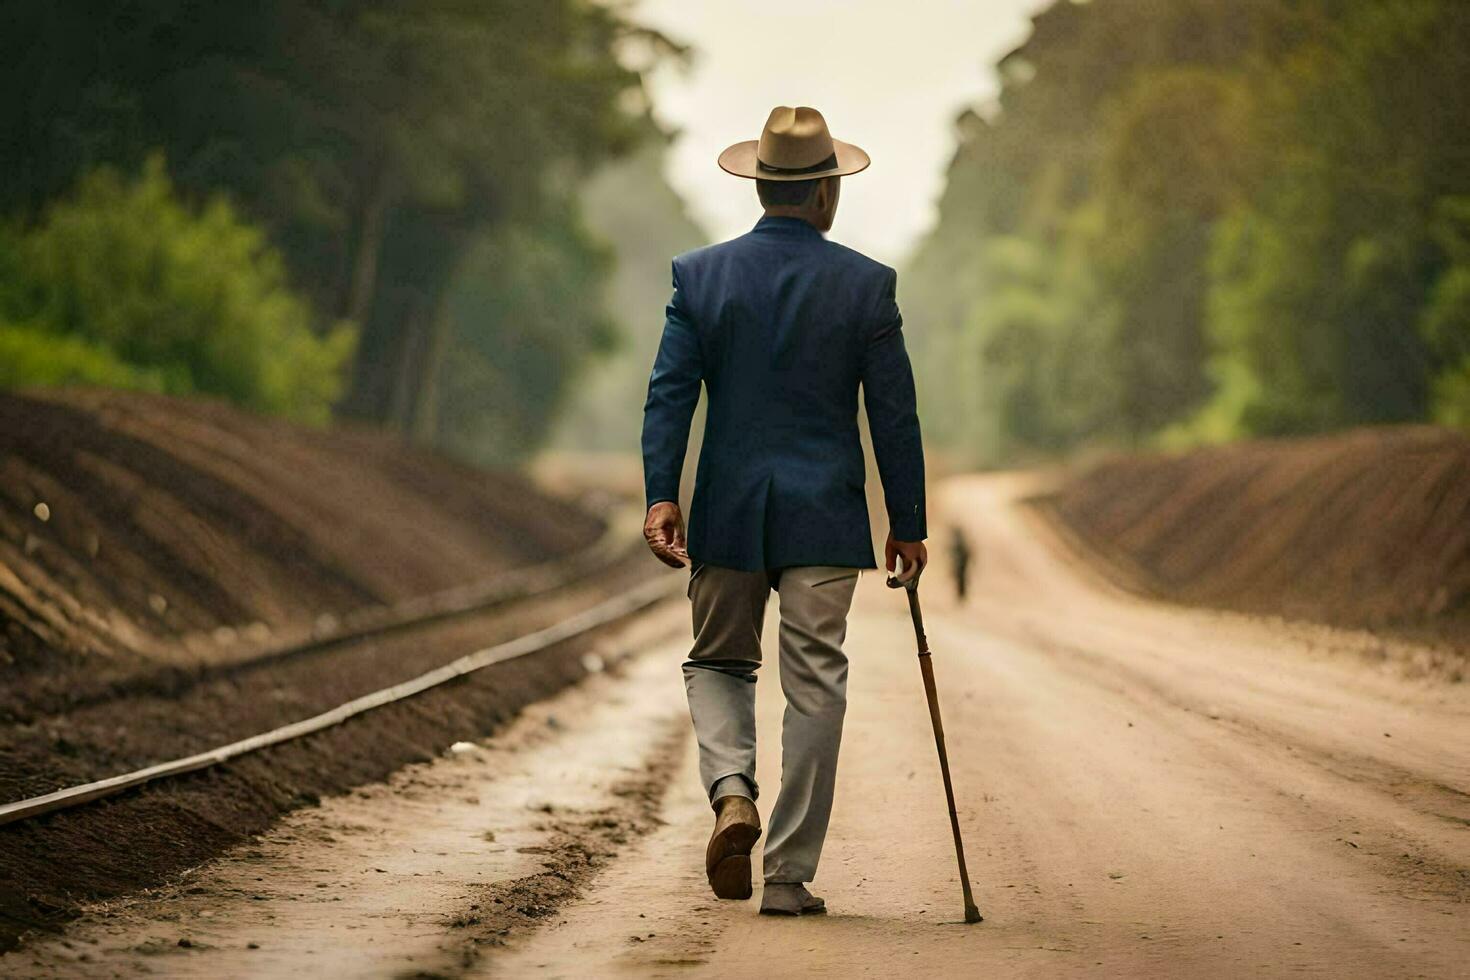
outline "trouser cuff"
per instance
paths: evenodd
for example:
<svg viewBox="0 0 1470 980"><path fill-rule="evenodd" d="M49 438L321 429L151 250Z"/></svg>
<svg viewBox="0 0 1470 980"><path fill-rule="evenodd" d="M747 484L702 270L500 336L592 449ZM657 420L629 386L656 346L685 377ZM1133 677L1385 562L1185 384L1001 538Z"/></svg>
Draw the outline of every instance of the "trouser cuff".
<svg viewBox="0 0 1470 980"><path fill-rule="evenodd" d="M714 782L710 790L710 799L712 803L725 796L740 796L754 801L756 797L756 789L752 783L748 781L744 775L736 773L722 777Z"/></svg>

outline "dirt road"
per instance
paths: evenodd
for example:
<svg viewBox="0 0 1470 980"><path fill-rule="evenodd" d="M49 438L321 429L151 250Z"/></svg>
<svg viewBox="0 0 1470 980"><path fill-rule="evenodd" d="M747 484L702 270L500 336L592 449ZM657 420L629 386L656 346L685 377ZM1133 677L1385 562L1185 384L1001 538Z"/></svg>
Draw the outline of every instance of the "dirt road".
<svg viewBox="0 0 1470 980"><path fill-rule="evenodd" d="M1366 637L1152 604L1115 593L1076 565L1037 522L1010 504L1018 485L1004 478L950 483L943 504L979 544L972 601L960 609L946 599L939 566L926 586L928 618L977 898L988 921L964 927L947 823L905 607L871 575L861 585L850 633L851 703L831 837L816 887L833 911L825 920L770 920L755 915L757 904L716 902L708 895L699 863L710 814L699 793L676 668L682 643L666 640L624 669L540 707L499 738L405 773L386 788L329 801L164 893L96 910L63 938L0 960L0 973L283 975L288 972L566 977L647 976L1236 976L1470 977L1470 691L1407 682L1373 665ZM771 675L761 690L762 745L776 746L780 695ZM762 785L777 785L780 760L764 748Z"/></svg>

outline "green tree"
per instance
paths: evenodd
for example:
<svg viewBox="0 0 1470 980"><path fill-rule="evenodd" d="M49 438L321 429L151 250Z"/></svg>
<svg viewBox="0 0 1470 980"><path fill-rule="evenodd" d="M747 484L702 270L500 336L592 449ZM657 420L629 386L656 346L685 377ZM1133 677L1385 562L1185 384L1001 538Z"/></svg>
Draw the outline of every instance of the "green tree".
<svg viewBox="0 0 1470 980"><path fill-rule="evenodd" d="M570 400L558 421L553 445L582 450L630 449L637 446L651 362L663 328L662 312L671 292L670 257L707 243L709 238L689 219L682 201L663 179L664 141L649 141L635 154L602 167L583 187L579 196L588 231L608 246L614 264L605 291L607 313L617 324L620 341L612 356L593 366L584 379L572 386Z"/></svg>
<svg viewBox="0 0 1470 980"><path fill-rule="evenodd" d="M341 324L322 337L314 333L309 305L289 288L280 254L221 197L194 211L178 200L160 158L154 157L133 181L107 167L84 177L74 193L52 205L35 228L16 234L0 291L0 318L6 323L4 344L16 358L4 372L8 384L90 381L186 393L213 393L250 408L323 423L342 388L342 369L352 350L353 330ZM52 360L39 356L47 337L53 338Z"/></svg>
<svg viewBox="0 0 1470 980"><path fill-rule="evenodd" d="M996 104L963 114L938 226L916 253L902 281L924 390L981 392L978 412L1001 413L972 424L939 425L936 435L961 441L969 453L986 462L1101 440L1139 441L1195 409L1211 394L1205 314L1208 284L1204 269L1214 222L1231 200L1243 161L1234 142L1248 107L1232 72L1282 27L1277 0L1246 0L1237 6L1191 0L1166 5L1111 0L1091 4L1055 3L1036 16L1032 37L998 64L1003 89ZM1011 402L1001 394L1025 377L1028 397ZM1026 263L995 262L996 254L1030 255ZM1085 365L1085 378L1061 365ZM1003 321L1005 341L989 335ZM987 247L990 241L1006 241L1000 254Z"/></svg>
<svg viewBox="0 0 1470 980"><path fill-rule="evenodd" d="M282 250L294 286L310 298L321 328L343 318L362 329L342 410L428 439L434 433L451 321L443 312L468 254L500 224L556 226L581 177L604 160L626 152L652 133L640 71L679 49L658 35L632 26L618 9L586 0L268 0L247 5L190 0L0 0L8 30L0 37L0 76L7 90L28 93L0 108L0 159L8 178L0 193L0 210L33 218L78 174L101 162L132 168L161 146L185 195L201 199L223 190ZM584 356L569 350L569 371Z"/></svg>
<svg viewBox="0 0 1470 980"><path fill-rule="evenodd" d="M59 335L48 329L15 325L0 321L0 387L9 388L32 386L87 385L157 391L164 391L164 381L159 372L126 364L106 348L79 337Z"/></svg>
<svg viewBox="0 0 1470 980"><path fill-rule="evenodd" d="M1448 94L1470 88L1470 6L1450 0L1241 0L1061 2L1036 16L1032 37L998 64L1003 87L996 103L964 114L939 223L910 263L905 304L924 388L963 396L980 418L932 427L988 462L1104 441L1124 444L1322 430L1347 425L1466 417L1470 293L1461 202L1470 196L1470 107ZM1093 378L1058 370L1080 353Z"/></svg>
<svg viewBox="0 0 1470 980"><path fill-rule="evenodd" d="M1467 326L1456 314L1453 236L1443 230L1446 203L1470 189L1470 116L1462 102L1443 95L1470 83L1470 13L1463 5L1436 0L1409 0L1395 5L1357 4L1258 86L1261 124L1254 137L1273 151L1250 201L1221 226L1215 257L1211 328L1220 375L1235 378L1240 388L1223 396L1237 407L1240 432L1309 432L1355 424L1410 421L1428 417L1437 377L1461 363L1454 335Z"/></svg>
<svg viewBox="0 0 1470 980"><path fill-rule="evenodd" d="M614 346L617 330L607 311L602 283L612 259L610 253L592 240L570 206L553 221L544 220L531 224L502 224L474 244L450 293L444 311L446 348L441 408L433 421L437 440L460 454L481 461L517 459L542 442L560 404L580 376L568 366L585 362L588 352L606 352Z"/></svg>
<svg viewBox="0 0 1470 980"><path fill-rule="evenodd" d="M1421 316L1420 330L1439 368L1433 380L1432 395L1432 418L1444 424L1470 429L1470 196L1443 197L1438 203L1430 233L1447 260L1447 265L1432 287L1428 303Z"/></svg>

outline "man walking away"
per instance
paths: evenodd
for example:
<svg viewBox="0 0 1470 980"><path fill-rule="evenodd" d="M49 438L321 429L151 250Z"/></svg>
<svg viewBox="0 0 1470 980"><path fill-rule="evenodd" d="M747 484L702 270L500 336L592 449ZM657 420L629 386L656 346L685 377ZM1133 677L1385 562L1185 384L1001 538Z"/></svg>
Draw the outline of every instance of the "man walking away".
<svg viewBox="0 0 1470 980"><path fill-rule="evenodd" d="M825 903L805 888L815 876L831 811L846 698L847 660L843 652L847 617L860 569L875 567L864 487L865 465L856 417L861 386L890 523L884 558L890 572L901 555L906 578L920 573L927 561L924 468L912 373L902 337L894 270L827 239L837 208L841 177L863 171L871 161L862 149L832 138L822 114L809 107L772 110L760 138L735 144L720 154L719 165L733 175L754 180L765 214L746 235L676 257L672 263L673 292L649 384L642 439L648 509L644 534L656 557L677 568L689 562L694 642L683 672L699 750L700 775L717 817L706 852L706 874L716 897L744 900L752 894L750 853L762 830L757 810L755 690L765 606L771 590L778 591L780 676L786 703L782 732L782 775L764 852L762 913L799 915L825 912ZM709 408L686 539L678 491L691 420L703 384Z"/></svg>

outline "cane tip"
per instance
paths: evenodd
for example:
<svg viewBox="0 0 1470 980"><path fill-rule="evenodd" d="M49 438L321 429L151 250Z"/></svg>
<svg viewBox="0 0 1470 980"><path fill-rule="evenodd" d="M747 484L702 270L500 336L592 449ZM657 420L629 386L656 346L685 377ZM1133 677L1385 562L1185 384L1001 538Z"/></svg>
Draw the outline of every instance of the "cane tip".
<svg viewBox="0 0 1470 980"><path fill-rule="evenodd" d="M965 910L965 922L968 924L974 924L982 922L983 918L977 907L973 905L968 905Z"/></svg>

